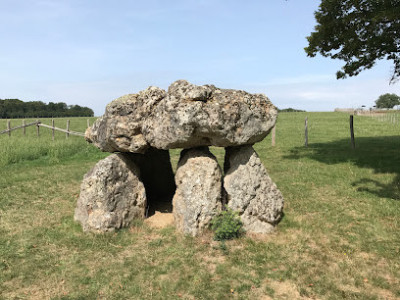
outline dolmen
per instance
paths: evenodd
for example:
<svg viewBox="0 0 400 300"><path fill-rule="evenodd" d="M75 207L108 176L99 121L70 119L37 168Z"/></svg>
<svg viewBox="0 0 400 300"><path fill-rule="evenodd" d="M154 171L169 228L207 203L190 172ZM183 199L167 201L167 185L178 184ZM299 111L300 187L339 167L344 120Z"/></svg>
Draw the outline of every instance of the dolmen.
<svg viewBox="0 0 400 300"><path fill-rule="evenodd" d="M199 235L210 226L211 220L223 210L228 208L237 211L243 223L244 230L251 233L270 233L283 216L283 196L271 179L252 145L263 140L275 125L277 117L277 109L265 95L230 89L221 89L211 85L197 86L182 79L170 84L167 92L157 87L150 87L136 94L125 95L108 104L105 113L85 133L86 140L102 150L113 154L98 162L84 177L75 213L75 220L81 223L84 231L105 232L129 226L133 220L146 218L151 208L157 205L171 203L176 229L182 233L194 236ZM209 150L209 146L225 147L224 171L222 171L215 156ZM182 148L175 175L171 166L169 149Z"/></svg>

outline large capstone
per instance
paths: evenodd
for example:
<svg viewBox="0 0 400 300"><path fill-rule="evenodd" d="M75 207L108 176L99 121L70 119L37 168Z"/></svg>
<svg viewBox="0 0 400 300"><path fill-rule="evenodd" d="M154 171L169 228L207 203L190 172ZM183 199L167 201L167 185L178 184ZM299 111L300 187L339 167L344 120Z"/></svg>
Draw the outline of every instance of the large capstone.
<svg viewBox="0 0 400 300"><path fill-rule="evenodd" d="M195 236L199 234L209 227L212 218L220 212L222 207L221 198L221 188L222 172L215 157L209 151L207 147L191 149L182 151L175 177L177 189L173 199L173 211L176 227L179 231L189 235Z"/></svg>
<svg viewBox="0 0 400 300"><path fill-rule="evenodd" d="M224 182L224 186L229 207L234 210L238 211L246 231L252 233L267 233L271 232L282 217L284 200L281 193L269 176L263 164L251 145L238 147L230 147L226 149L225 164L224 169L225 173Z"/></svg>
<svg viewBox="0 0 400 300"><path fill-rule="evenodd" d="M211 85L197 86L184 80L178 80L169 87L168 92L155 87L151 87L136 94L126 95L115 100L107 106L105 114L94 123L86 132L86 139L104 151L112 152L119 151L123 152L144 153L150 146L158 149L189 148L214 145L224 147L251 144L261 141L269 132L275 124L277 115L277 109L264 94L252 94L239 90L221 89Z"/></svg>
<svg viewBox="0 0 400 300"><path fill-rule="evenodd" d="M86 140L92 143L104 152L121 152L144 153L150 147L142 133L143 121L151 114L158 102L165 98L166 92L160 88L154 87L150 87L136 94L129 94L121 97L108 104L104 115L100 118L86 131L85 136Z"/></svg>
<svg viewBox="0 0 400 300"><path fill-rule="evenodd" d="M138 167L127 154L113 154L100 161L85 175L81 186L81 190L75 211L75 220L81 223L84 231L101 232L106 232L128 226L132 220L136 218L141 219L145 218L146 198L146 194L144 186L140 179L140 171Z"/></svg>

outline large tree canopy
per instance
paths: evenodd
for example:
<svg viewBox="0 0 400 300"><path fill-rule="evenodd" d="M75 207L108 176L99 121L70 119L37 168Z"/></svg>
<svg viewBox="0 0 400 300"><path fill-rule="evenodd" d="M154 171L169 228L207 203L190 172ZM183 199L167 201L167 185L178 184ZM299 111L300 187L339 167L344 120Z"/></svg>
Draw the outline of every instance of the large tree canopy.
<svg viewBox="0 0 400 300"><path fill-rule="evenodd" d="M308 56L313 57L318 53L326 57L343 60L345 64L340 71L336 74L338 79L358 75L361 71L371 68L378 59L386 59L392 61L394 66L390 84L400 78L400 0L322 0L318 10L315 13L317 24L314 31L308 38L309 45L305 49Z"/></svg>
<svg viewBox="0 0 400 300"><path fill-rule="evenodd" d="M400 105L400 97L395 94L391 94L387 93L387 94L382 95L375 101L377 109L378 108L392 108L397 105Z"/></svg>

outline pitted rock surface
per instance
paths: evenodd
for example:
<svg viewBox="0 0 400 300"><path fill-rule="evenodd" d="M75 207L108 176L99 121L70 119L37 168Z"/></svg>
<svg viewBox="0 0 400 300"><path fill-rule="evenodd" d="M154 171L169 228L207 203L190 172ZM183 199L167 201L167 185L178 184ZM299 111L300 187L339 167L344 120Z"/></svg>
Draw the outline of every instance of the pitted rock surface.
<svg viewBox="0 0 400 300"><path fill-rule="evenodd" d="M122 152L143 153L150 147L142 133L143 120L148 116L160 100L166 97L166 92L160 88L154 87L150 87L136 94L129 94L121 97L113 101L107 105L105 113L101 118L97 119L93 125L87 129L85 136L86 140L92 143L103 151L108 152Z"/></svg>
<svg viewBox="0 0 400 300"><path fill-rule="evenodd" d="M212 85L197 86L184 80L178 80L170 86L167 93L163 90L155 87L151 87L137 94L127 95L115 100L108 105L104 116L98 119L86 133L86 139L104 151L112 152L119 151L123 152L144 153L149 146L160 149L187 148L212 145L224 147L251 144L261 141L269 132L275 124L277 115L277 109L264 94L252 94L238 90L220 89Z"/></svg>
<svg viewBox="0 0 400 300"><path fill-rule="evenodd" d="M264 166L252 146L242 146L238 147L226 148L224 187L227 197L228 207L238 212L244 225L244 229L248 232L257 233L267 233L271 232L282 217L283 206L284 202L282 194L278 189L269 176Z"/></svg>
<svg viewBox="0 0 400 300"><path fill-rule="evenodd" d="M105 232L127 226L135 218L141 218L162 211L170 211L172 198L172 210L177 231L196 236L208 227L213 217L222 210L223 204L239 212L246 231L256 233L269 233L283 216L283 197L269 176L252 145L262 140L275 125L277 117L277 109L264 94L251 94L244 91L218 88L213 85L198 86L183 80L179 80L170 85L167 92L157 87L150 87L136 94L125 95L108 104L104 115L95 122L85 133L86 139L102 150L108 152L118 152L99 162L85 177L81 186L81 192L75 212L75 220L81 222L85 231ZM224 179L216 158L208 150L208 146L226 147ZM183 148L175 176L173 174L168 149Z"/></svg>
<svg viewBox="0 0 400 300"><path fill-rule="evenodd" d="M140 179L140 173L139 169L127 154L113 154L100 161L85 175L81 186L81 190L75 211L74 219L81 223L84 231L101 232L113 231L113 230L128 226L133 219L141 219L145 218L146 196L145 188Z"/></svg>
<svg viewBox="0 0 400 300"><path fill-rule="evenodd" d="M195 236L201 233L204 229L208 228L213 217L220 212L222 207L221 198L221 192L222 172L215 157L209 151L206 146L201 148L188 149L182 151L175 177L177 189L173 199L173 213L177 230L189 235Z"/></svg>

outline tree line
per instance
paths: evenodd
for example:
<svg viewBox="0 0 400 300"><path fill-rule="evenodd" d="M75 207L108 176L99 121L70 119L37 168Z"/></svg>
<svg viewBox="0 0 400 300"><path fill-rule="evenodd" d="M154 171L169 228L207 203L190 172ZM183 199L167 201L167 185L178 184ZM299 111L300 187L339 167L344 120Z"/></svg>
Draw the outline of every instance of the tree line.
<svg viewBox="0 0 400 300"><path fill-rule="evenodd" d="M291 108L279 109L278 107L278 112L305 112L305 110L303 110Z"/></svg>
<svg viewBox="0 0 400 300"><path fill-rule="evenodd" d="M56 103L50 102L47 104L41 101L33 101L25 102L18 99L0 99L0 118L28 118L51 117L76 117L81 116L90 117L94 116L93 110L87 107L83 107L78 105L67 105L66 103L60 102Z"/></svg>

